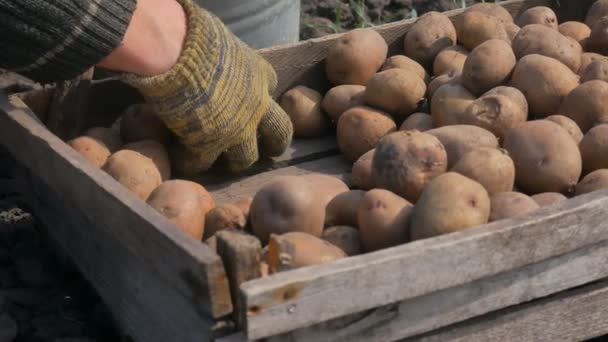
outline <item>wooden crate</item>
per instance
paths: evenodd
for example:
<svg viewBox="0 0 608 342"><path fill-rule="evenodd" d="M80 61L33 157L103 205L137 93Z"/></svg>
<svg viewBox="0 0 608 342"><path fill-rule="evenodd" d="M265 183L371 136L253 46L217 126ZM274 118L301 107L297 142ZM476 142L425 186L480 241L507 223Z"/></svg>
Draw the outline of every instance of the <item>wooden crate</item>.
<svg viewBox="0 0 608 342"><path fill-rule="evenodd" d="M461 232L415 242L322 265L287 272L241 284L240 295L246 306L244 327L221 339L227 341L258 339L301 341L356 341L413 339L432 340L535 340L584 339L608 332L608 319L598 315L608 298L607 281L590 284L608 276L608 191L601 191L548 207L521 218L502 221ZM94 82L89 88L90 102L85 117L67 107L63 121L49 115L59 91L50 89L0 99L0 143L22 164L21 174L36 214L48 224L50 234L60 243L106 301L123 328L139 341L209 341L218 329L231 327L226 318L234 309L222 260L204 244L193 241L172 227L168 221L98 169L93 167L61 140L74 131L74 124L85 127L110 124L126 106L140 100L135 90L113 80ZM211 190L219 203L250 195L276 176L321 172L349 181L350 164L338 154L333 136L295 142L283 156L260 162L246 174L233 179L210 172L195 178ZM293 45L260 51L274 66L280 78L276 96L293 86L303 84L324 91L330 86L323 73L323 60L338 34ZM548 0L510 0L501 4L515 15L532 6L552 5L562 21L582 18L592 1L561 0L558 7ZM391 54L400 53L404 34L414 21L409 20L376 27L389 43ZM54 135L42 123L52 123ZM458 10L447 13L454 18L462 12Z"/></svg>

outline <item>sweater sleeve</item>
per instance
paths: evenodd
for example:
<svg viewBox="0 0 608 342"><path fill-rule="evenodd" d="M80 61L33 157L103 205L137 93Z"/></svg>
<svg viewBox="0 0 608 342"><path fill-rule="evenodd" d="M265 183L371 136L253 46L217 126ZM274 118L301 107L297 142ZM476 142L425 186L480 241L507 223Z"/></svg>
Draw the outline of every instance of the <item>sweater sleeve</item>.
<svg viewBox="0 0 608 342"><path fill-rule="evenodd" d="M102 60L121 43L136 6L137 0L30 0L24 1L0 0L0 68L18 73L41 83L55 82L74 78Z"/></svg>

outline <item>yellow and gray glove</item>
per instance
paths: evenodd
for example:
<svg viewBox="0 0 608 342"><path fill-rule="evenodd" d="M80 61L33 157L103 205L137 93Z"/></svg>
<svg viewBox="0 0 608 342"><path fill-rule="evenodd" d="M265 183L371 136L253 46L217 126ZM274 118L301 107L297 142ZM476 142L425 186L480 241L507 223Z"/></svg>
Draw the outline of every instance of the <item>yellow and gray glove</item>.
<svg viewBox="0 0 608 342"><path fill-rule="evenodd" d="M164 122L178 137L185 148L178 156L173 156L175 168L182 173L191 174L206 170L221 156L226 160L229 170L237 172L249 167L259 159L259 149L268 156L279 156L291 143L293 128L289 117L273 100L271 96L276 87L276 75L270 64L231 33L218 18L188 0L178 0L182 5L186 14L188 25L187 34L181 55L173 68L164 74L152 77L141 77L130 74L123 77L124 81L138 89Z"/></svg>

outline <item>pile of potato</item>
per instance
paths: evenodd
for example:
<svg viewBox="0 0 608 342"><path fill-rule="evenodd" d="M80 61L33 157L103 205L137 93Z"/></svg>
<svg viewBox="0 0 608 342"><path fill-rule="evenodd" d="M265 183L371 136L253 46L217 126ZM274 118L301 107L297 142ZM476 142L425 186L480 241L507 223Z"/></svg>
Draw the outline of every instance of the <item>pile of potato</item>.
<svg viewBox="0 0 608 342"><path fill-rule="evenodd" d="M132 107L123 115L119 128L93 128L69 144L196 239L214 245L214 233L226 229L236 229L256 236L263 244L262 269L272 273L325 262L478 226L489 222L520 216L578 195L608 187L608 56L608 0L599 0L591 7L585 22L558 23L555 13L548 7L532 7L516 18L497 4L477 4L453 20L435 11L421 16L404 36L404 55L388 56L388 46L382 36L372 29L358 29L341 36L329 50L325 63L327 79L335 86L324 94L300 85L283 94L279 102L293 121L295 138L316 138L335 126L340 152L352 162L352 188L338 178L317 174L280 177L263 186L253 197L218 205L201 185L183 180L170 180L170 163L165 147L170 134L143 104Z"/></svg>

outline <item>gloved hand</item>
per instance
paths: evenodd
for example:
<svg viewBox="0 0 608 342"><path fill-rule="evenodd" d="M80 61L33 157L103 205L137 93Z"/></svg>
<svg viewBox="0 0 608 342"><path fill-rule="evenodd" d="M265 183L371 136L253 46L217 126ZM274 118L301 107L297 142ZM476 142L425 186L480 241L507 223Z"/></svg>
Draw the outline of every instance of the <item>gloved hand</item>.
<svg viewBox="0 0 608 342"><path fill-rule="evenodd" d="M178 0L182 5L186 15L188 28L182 52L175 66L166 73L151 77L143 77L132 74L123 75L123 80L138 89L164 122L179 138L185 149L173 156L175 168L182 173L191 174L206 170L221 156L225 158L229 169L238 172L249 167L259 159L259 150L269 156L279 156L291 143L293 128L289 117L273 100L271 96L276 87L276 74L270 65L260 56L231 33L218 18L188 0Z"/></svg>

